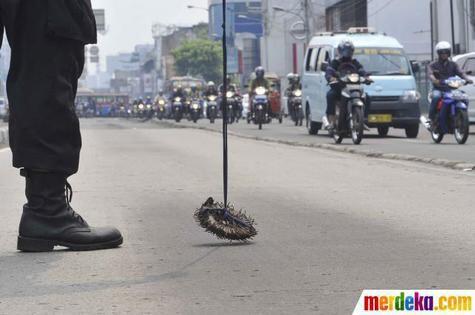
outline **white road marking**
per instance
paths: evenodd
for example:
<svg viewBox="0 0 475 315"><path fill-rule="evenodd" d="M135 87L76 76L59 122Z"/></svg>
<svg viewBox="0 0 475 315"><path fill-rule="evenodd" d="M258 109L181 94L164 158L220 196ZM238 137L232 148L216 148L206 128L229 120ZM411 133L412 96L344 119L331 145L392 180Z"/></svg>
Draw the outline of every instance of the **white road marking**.
<svg viewBox="0 0 475 315"><path fill-rule="evenodd" d="M10 149L8 147L6 148L0 149L0 153L5 152L6 152Z"/></svg>

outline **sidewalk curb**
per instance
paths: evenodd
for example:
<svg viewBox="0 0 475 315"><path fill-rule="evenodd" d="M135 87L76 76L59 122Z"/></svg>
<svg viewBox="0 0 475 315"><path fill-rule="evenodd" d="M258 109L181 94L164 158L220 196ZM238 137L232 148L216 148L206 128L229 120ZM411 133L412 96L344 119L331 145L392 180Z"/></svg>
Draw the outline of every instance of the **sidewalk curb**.
<svg viewBox="0 0 475 315"><path fill-rule="evenodd" d="M348 153L366 157L383 159L414 162L428 164L461 171L475 171L475 164L462 161L455 161L443 159L429 158L425 158L411 155L390 153L386 153L378 151L372 151L359 150L353 147L346 147L330 144L310 144L298 143L286 140L282 140L257 136L250 136L230 131L229 132L230 135L240 138L287 145L298 147L302 147L315 148L338 152L344 153ZM221 130L217 130L203 126L190 126L180 125L176 123L167 121L155 121L156 123L174 128L185 129L195 129L209 131L217 133L221 133Z"/></svg>
<svg viewBox="0 0 475 315"><path fill-rule="evenodd" d="M8 145L9 141L8 128L4 127L5 128L0 128L0 145Z"/></svg>

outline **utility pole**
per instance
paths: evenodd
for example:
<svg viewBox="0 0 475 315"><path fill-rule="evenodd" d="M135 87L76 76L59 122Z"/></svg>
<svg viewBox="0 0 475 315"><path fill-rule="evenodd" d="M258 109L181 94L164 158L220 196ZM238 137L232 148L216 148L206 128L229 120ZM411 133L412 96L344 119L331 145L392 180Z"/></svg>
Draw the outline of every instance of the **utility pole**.
<svg viewBox="0 0 475 315"><path fill-rule="evenodd" d="M454 54L457 54L458 52L455 45L455 32L454 19L454 15L453 0L450 0L450 5L451 23L451 29L452 43L452 47Z"/></svg>
<svg viewBox="0 0 475 315"><path fill-rule="evenodd" d="M430 32L431 40L430 44L431 48L431 60L434 60L434 8L432 0L430 3Z"/></svg>
<svg viewBox="0 0 475 315"><path fill-rule="evenodd" d="M262 5L261 3L262 9L263 28L264 46L264 53L263 55L261 51L261 66L263 62L262 57L266 58L265 59L265 69L269 69L269 43L268 38L270 34L269 23L269 0L262 0Z"/></svg>
<svg viewBox="0 0 475 315"><path fill-rule="evenodd" d="M310 24L309 11L310 13L310 5L309 0L303 0L301 4L302 5L302 9L304 13L304 25L306 37L307 44L309 43L311 39Z"/></svg>

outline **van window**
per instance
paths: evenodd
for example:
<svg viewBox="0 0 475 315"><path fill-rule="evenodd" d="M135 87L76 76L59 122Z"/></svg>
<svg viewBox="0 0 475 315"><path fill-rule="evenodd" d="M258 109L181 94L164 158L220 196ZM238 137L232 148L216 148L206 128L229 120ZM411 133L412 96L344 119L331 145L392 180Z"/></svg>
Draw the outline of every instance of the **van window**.
<svg viewBox="0 0 475 315"><path fill-rule="evenodd" d="M320 72L322 63L325 62L330 63L330 52L328 47L323 47L325 48L322 48L319 55L317 65L316 63L315 71Z"/></svg>
<svg viewBox="0 0 475 315"><path fill-rule="evenodd" d="M378 76L391 75L395 76L400 75L410 75L411 73L409 60L407 58L402 49L396 48L381 48L376 47L372 48L359 48L355 49L355 57L363 66L365 70L373 75Z"/></svg>
<svg viewBox="0 0 475 315"><path fill-rule="evenodd" d="M307 72L314 72L318 56L319 48L311 48L308 53L306 62L306 66L305 68Z"/></svg>

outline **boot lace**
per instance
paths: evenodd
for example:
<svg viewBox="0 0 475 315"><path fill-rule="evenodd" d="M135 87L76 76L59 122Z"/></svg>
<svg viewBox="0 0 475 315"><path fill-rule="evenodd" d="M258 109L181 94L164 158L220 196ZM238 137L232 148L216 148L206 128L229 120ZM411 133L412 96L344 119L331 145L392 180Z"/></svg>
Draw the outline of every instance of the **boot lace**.
<svg viewBox="0 0 475 315"><path fill-rule="evenodd" d="M80 222L84 224L87 224L85 220L77 213L74 211L70 204L72 202L73 192L72 187L66 179L65 187L66 203L67 201L68 209L71 211L73 218Z"/></svg>

